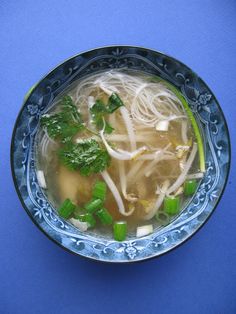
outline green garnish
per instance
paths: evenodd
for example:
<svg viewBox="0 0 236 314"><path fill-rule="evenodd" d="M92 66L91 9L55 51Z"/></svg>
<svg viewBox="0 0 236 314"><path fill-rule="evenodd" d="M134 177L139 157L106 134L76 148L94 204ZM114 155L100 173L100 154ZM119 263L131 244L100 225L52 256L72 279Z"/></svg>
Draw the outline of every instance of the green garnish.
<svg viewBox="0 0 236 314"><path fill-rule="evenodd" d="M161 78L156 77L152 77L159 82L160 82L167 86L176 96L181 102L191 122L193 129L197 142L198 146L199 160L200 171L203 172L205 172L205 162L204 147L200 131L198 125L194 116L185 98L179 90L170 83L161 79Z"/></svg>
<svg viewBox="0 0 236 314"><path fill-rule="evenodd" d="M62 218L68 219L72 214L75 210L76 209L76 205L73 204L70 199L66 199L58 210L58 212L59 216L64 217Z"/></svg>
<svg viewBox="0 0 236 314"><path fill-rule="evenodd" d="M97 181L93 187L92 194L93 199L99 199L103 201L104 203L106 196L106 192L107 188L105 182L101 181Z"/></svg>
<svg viewBox="0 0 236 314"><path fill-rule="evenodd" d="M93 173L98 173L104 170L109 165L110 161L110 157L108 153L105 149L101 148L97 141L93 139L88 140L84 140L83 142L77 144L69 143L62 148L58 151L60 161L67 167L72 170L79 170L82 175L87 176Z"/></svg>
<svg viewBox="0 0 236 314"><path fill-rule="evenodd" d="M127 222L123 221L118 221L113 224L113 235L115 240L118 241L124 241L126 237L127 231Z"/></svg>
<svg viewBox="0 0 236 314"><path fill-rule="evenodd" d="M92 229L95 226L96 222L96 221L92 214L90 213L85 213L87 214L83 214L79 215L77 219L78 219L82 222L87 222Z"/></svg>
<svg viewBox="0 0 236 314"><path fill-rule="evenodd" d="M42 116L41 120L40 120L42 127L46 128L47 133L51 138L60 140L64 143L69 142L77 133L85 128L81 116L73 102L72 98L69 96L64 96L60 104L62 108L61 111L52 115L46 115Z"/></svg>
<svg viewBox="0 0 236 314"><path fill-rule="evenodd" d="M168 214L169 215L175 215L179 212L180 208L180 201L179 197L169 196L170 197L165 197L164 202L164 212Z"/></svg>
<svg viewBox="0 0 236 314"><path fill-rule="evenodd" d="M103 203L104 202L100 199L95 199L93 200L92 200L84 205L84 207L88 212L92 214L93 213L102 207Z"/></svg>
<svg viewBox="0 0 236 314"><path fill-rule="evenodd" d="M100 220L103 225L111 225L113 221L113 218L112 217L106 208L102 208L96 212L96 214Z"/></svg>
<svg viewBox="0 0 236 314"><path fill-rule="evenodd" d="M108 112L111 113L112 113L120 107L125 105L124 104L120 97L115 93L111 93L113 94L109 97L108 104Z"/></svg>
<svg viewBox="0 0 236 314"><path fill-rule="evenodd" d="M104 128L104 132L108 134L112 133L114 129L105 119L107 115L112 113L120 107L124 105L122 101L118 95L114 93L109 97L108 102L106 106L102 100L98 99L95 103L90 110L92 115L93 121L98 129L100 130ZM104 120L105 122L105 127L104 124Z"/></svg>
<svg viewBox="0 0 236 314"><path fill-rule="evenodd" d="M85 214L86 212L84 208L77 206L73 213L73 217L76 219L79 219L79 217L81 214Z"/></svg>
<svg viewBox="0 0 236 314"><path fill-rule="evenodd" d="M104 124L104 117L109 113L108 109L103 102L99 99L98 99L90 110L90 111L92 114L93 121L98 129L100 130L103 128ZM105 122L105 127L104 132L108 134L113 133L111 132L115 129L106 121Z"/></svg>
<svg viewBox="0 0 236 314"><path fill-rule="evenodd" d="M187 180L184 184L184 195L186 196L190 196L194 194L197 188L197 181L195 180Z"/></svg>

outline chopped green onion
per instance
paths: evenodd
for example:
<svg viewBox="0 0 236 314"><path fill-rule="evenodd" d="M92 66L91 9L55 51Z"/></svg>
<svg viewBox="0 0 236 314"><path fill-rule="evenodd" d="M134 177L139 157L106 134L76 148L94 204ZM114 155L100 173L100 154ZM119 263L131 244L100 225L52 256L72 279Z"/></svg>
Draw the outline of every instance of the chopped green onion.
<svg viewBox="0 0 236 314"><path fill-rule="evenodd" d="M184 195L186 196L190 196L194 194L197 188L197 181L195 180L187 180L184 185Z"/></svg>
<svg viewBox="0 0 236 314"><path fill-rule="evenodd" d="M100 220L103 225L111 225L113 221L113 218L112 217L106 208L103 208L99 210L99 212L98 210L96 214Z"/></svg>
<svg viewBox="0 0 236 314"><path fill-rule="evenodd" d="M62 217L66 219L68 219L74 211L76 209L76 205L73 204L70 199L66 199L58 210L58 214Z"/></svg>
<svg viewBox="0 0 236 314"><path fill-rule="evenodd" d="M90 111L92 114L93 121L98 129L100 130L103 129L104 123L104 118L109 112L108 108L107 107L103 102L102 100L98 99L92 107L91 109L90 107ZM105 123L105 127L104 132L108 134L111 134L114 129L106 120Z"/></svg>
<svg viewBox="0 0 236 314"><path fill-rule="evenodd" d="M84 205L84 207L89 213L93 213L97 210L100 209L103 203L103 201L99 199L95 199L93 200L92 200Z"/></svg>
<svg viewBox="0 0 236 314"><path fill-rule="evenodd" d="M75 219L79 219L79 217L81 214L85 214L86 212L86 210L84 208L80 207L77 206L74 212L73 211L73 216Z"/></svg>
<svg viewBox="0 0 236 314"><path fill-rule="evenodd" d="M106 196L106 190L107 188L105 182L101 181L97 181L94 186L93 189L92 193L92 197L95 199L99 199L103 201L104 203Z"/></svg>
<svg viewBox="0 0 236 314"><path fill-rule="evenodd" d="M178 213L180 208L180 201L179 197L169 196L171 197L165 197L164 202L164 212L170 215L174 215Z"/></svg>
<svg viewBox="0 0 236 314"><path fill-rule="evenodd" d="M108 104L108 112L111 113L112 113L120 107L125 105L124 104L120 97L115 93L111 93L113 94L109 97Z"/></svg>
<svg viewBox="0 0 236 314"><path fill-rule="evenodd" d="M116 221L118 222L114 222L113 228L113 232L114 238L116 241L124 241L126 237L127 231L127 222L125 221Z"/></svg>
<svg viewBox="0 0 236 314"><path fill-rule="evenodd" d="M96 222L96 221L92 214L88 213L84 214L82 214L78 216L78 219L82 222L87 222L92 229L95 226Z"/></svg>

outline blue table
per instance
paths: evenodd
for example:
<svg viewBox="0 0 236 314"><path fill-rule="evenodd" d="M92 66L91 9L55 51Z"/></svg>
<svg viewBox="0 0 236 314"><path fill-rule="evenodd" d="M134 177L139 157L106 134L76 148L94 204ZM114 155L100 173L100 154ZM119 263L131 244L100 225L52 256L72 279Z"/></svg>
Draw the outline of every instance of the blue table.
<svg viewBox="0 0 236 314"><path fill-rule="evenodd" d="M128 265L114 265L97 263L69 254L47 239L33 224L23 209L16 195L11 176L9 160L9 149L12 129L23 98L27 90L47 72L65 59L81 51L102 45L119 44L139 45L156 49L169 54L181 60L192 68L205 80L215 93L223 109L229 125L232 143L233 164L235 163L236 110L236 0L162 1L130 1L96 0L76 1L69 0L35 1L20 1L2 0L0 4L0 69L1 73L0 96L0 139L1 143L0 184L1 223L0 228L0 313L20 314L103 313L141 313L231 314L236 313L236 200L236 172L233 166L225 193L216 211L209 221L192 239L176 250L160 258L143 263Z"/></svg>

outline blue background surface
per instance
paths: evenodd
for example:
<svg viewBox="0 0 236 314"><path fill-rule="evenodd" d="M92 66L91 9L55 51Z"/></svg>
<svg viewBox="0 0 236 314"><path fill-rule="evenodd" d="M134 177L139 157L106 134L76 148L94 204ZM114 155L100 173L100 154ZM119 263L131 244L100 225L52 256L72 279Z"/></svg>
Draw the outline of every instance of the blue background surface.
<svg viewBox="0 0 236 314"><path fill-rule="evenodd" d="M23 209L16 195L11 176L9 158L9 150L12 129L24 96L28 89L52 68L65 59L79 52L102 45L119 44L139 45L159 50L175 57L189 66L202 77L214 92L224 111L229 126L232 144L232 161L235 165L236 107L236 0L173 1L169 0L154 1L94 0L78 1L62 0L58 1L1 0L0 5L0 100L0 152L1 156L0 169L0 206L1 210L0 237L0 313L20 314L37 313L105 313L146 313L231 314L236 313L236 225L235 190L236 170L232 165L228 184L217 210L205 226L189 241L179 248L164 256L144 263L125 265L115 265L92 262L66 252L45 237L34 225Z"/></svg>

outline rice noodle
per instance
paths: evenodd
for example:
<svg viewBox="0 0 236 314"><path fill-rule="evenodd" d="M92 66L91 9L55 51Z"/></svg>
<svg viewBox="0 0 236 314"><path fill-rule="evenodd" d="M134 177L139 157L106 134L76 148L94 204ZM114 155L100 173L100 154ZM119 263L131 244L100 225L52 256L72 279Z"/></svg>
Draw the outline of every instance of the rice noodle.
<svg viewBox="0 0 236 314"><path fill-rule="evenodd" d="M40 150L43 157L47 160L49 158L48 156L49 154L48 155L48 150L49 146L57 145L57 144L54 140L50 138L46 131L47 130L45 130L40 142Z"/></svg>
<svg viewBox="0 0 236 314"><path fill-rule="evenodd" d="M130 115L126 107L122 106L121 105L120 110L121 113L126 126L127 132L129 137L131 150L134 151L135 151L137 147L136 144L135 134L133 126L132 121L130 118Z"/></svg>
<svg viewBox="0 0 236 314"><path fill-rule="evenodd" d="M128 216L132 214L135 208L133 207L129 212L125 212L125 208L121 197L119 192L115 184L106 170L102 172L101 173L101 174L104 180L109 188L115 199L120 213L125 216Z"/></svg>
<svg viewBox="0 0 236 314"><path fill-rule="evenodd" d="M102 83L98 86L108 95L111 96L113 92L114 93L116 93L119 91L114 87L109 87L109 89L103 84Z"/></svg>
<svg viewBox="0 0 236 314"><path fill-rule="evenodd" d="M155 151L154 153L150 154L144 154L138 157L137 159L140 160L153 160L157 158L161 151L159 150ZM174 153L170 152L166 152L166 154L165 152L166 156L174 157L170 159L175 159L175 157Z"/></svg>
<svg viewBox="0 0 236 314"><path fill-rule="evenodd" d="M131 105L131 113L134 120L138 122L146 125L150 127L154 127L161 121L169 121L179 119L186 118L185 112L177 107L175 103L180 103L179 99L175 95L169 91L167 87L162 84L156 84L150 83L145 85L143 84L136 94ZM167 109L169 112L171 107L172 113L167 114Z"/></svg>
<svg viewBox="0 0 236 314"><path fill-rule="evenodd" d="M110 135L106 135L106 139L109 141L116 142L127 142L129 139L127 135L125 134L112 134ZM147 138L147 135L139 134L141 135L136 136L136 142L145 142Z"/></svg>

